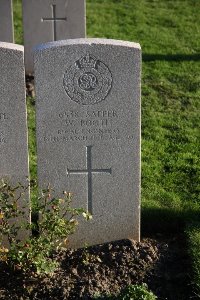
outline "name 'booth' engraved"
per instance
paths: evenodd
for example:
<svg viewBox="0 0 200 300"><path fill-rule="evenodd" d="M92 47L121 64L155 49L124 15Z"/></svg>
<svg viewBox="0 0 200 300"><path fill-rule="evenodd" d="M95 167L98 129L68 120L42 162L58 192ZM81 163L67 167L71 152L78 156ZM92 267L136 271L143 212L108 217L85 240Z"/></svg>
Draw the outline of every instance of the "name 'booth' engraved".
<svg viewBox="0 0 200 300"><path fill-rule="evenodd" d="M97 140L101 141L106 140L118 140L122 138L126 138L126 133L122 131L118 125L118 119L120 115L120 112L113 110L91 110L87 110L82 112L70 110L68 111L61 112L57 115L60 121L60 127L56 128L50 132L46 132L43 141L46 143L50 142L51 143L72 141L90 141Z"/></svg>

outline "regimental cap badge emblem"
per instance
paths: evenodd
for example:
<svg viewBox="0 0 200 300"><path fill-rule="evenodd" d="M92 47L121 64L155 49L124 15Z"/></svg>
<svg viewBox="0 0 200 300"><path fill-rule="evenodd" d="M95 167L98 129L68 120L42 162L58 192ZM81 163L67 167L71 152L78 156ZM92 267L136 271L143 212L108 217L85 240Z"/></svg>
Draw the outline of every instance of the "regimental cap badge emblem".
<svg viewBox="0 0 200 300"><path fill-rule="evenodd" d="M82 57L78 60L65 71L63 82L65 91L70 98L74 101L80 104L85 105L92 105L100 102L106 98L110 91L112 86L112 75L108 67L102 62L92 55L88 53Z"/></svg>

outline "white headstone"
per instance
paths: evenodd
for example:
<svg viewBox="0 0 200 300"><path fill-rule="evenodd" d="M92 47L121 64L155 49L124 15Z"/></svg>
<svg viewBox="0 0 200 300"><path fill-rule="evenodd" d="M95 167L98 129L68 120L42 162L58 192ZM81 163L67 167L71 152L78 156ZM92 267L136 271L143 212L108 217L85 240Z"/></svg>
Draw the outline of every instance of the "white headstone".
<svg viewBox="0 0 200 300"><path fill-rule="evenodd" d="M27 179L29 175L28 160L28 149L27 126L26 101L25 94L25 82L24 59L24 47L18 45L6 43L0 43L0 178L4 178L10 182L14 187L19 183L28 186L28 182ZM25 205L27 208L26 215L29 222L30 218L29 188L26 194L26 199L19 200L19 204L21 208Z"/></svg>
<svg viewBox="0 0 200 300"><path fill-rule="evenodd" d="M8 42L12 43L14 42L14 38L13 21L12 2L12 0L0 0L0 41L4 42Z"/></svg>
<svg viewBox="0 0 200 300"><path fill-rule="evenodd" d="M38 181L41 188L46 188L49 182L58 195L65 190L74 193L74 206L86 208L93 216L93 220L87 223L81 223L77 234L72 237L70 246L81 247L86 243L90 245L127 238L139 240L140 236L140 80L141 52L139 44L112 40L90 39L79 39L50 43L39 46L35 51L35 70L37 114L36 118L37 128Z"/></svg>
<svg viewBox="0 0 200 300"><path fill-rule="evenodd" d="M33 55L32 50L37 44L54 41L73 38L78 38L85 37L86 32L85 15L85 0L23 0L23 19L24 35L25 57L25 63L26 73L33 73Z"/></svg>

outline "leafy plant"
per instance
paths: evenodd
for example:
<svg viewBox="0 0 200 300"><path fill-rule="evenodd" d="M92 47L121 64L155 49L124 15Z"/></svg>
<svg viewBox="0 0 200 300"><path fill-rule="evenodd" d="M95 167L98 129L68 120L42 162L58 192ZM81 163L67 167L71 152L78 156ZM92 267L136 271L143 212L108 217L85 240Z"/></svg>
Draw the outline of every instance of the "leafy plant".
<svg viewBox="0 0 200 300"><path fill-rule="evenodd" d="M21 229L29 229L25 227L31 225L26 221L25 225L23 221L26 220L25 214L25 207L20 207L19 202L23 197L25 195L28 188L23 186L19 184L15 187L13 187L7 183L3 179L0 186L0 238L1 254L3 248L2 244L4 240L11 246L15 242L20 242L17 238L19 233ZM22 220L19 224L18 220ZM7 249L4 250L8 253Z"/></svg>
<svg viewBox="0 0 200 300"><path fill-rule="evenodd" d="M52 273L57 268L57 263L53 258L53 252L67 246L69 235L73 234L78 224L77 218L80 214L87 220L91 219L91 215L83 209L72 208L71 203L73 195L68 192L63 192L63 198L58 198L52 197L53 191L50 187L42 191L42 196L38 199L37 212L39 213L39 217L36 222L31 224L28 222L24 207L20 209L19 201L25 193L27 188L20 185L14 188L11 187L8 183L2 182L0 189L0 259L5 261L15 268L21 269L25 272L30 272L34 274ZM18 238L21 230L33 230L38 233L29 237L24 241ZM6 239L10 247L3 247L3 242L5 243Z"/></svg>
<svg viewBox="0 0 200 300"><path fill-rule="evenodd" d="M146 286L144 285L131 285L127 287L121 295L120 300L155 300L158 298L150 291L148 291Z"/></svg>
<svg viewBox="0 0 200 300"><path fill-rule="evenodd" d="M110 295L104 296L96 295L94 298L94 299L99 300L156 300L157 298L150 290L149 292L145 284L142 285L130 285L125 288L120 294L116 296Z"/></svg>

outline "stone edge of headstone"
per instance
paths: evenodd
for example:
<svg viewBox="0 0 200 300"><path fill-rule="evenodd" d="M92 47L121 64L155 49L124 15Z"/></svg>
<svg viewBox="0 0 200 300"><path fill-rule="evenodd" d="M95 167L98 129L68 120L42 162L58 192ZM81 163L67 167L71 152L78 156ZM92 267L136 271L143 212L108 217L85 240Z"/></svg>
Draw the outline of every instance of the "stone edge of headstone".
<svg viewBox="0 0 200 300"><path fill-rule="evenodd" d="M87 19L86 12L87 8L86 3L87 0L85 0L84 3L84 26L85 40L87 37Z"/></svg>
<svg viewBox="0 0 200 300"><path fill-rule="evenodd" d="M14 30L14 26L13 11L14 7L13 6L13 0L11 2L11 15L12 29L12 42L15 43L15 37Z"/></svg>
<svg viewBox="0 0 200 300"><path fill-rule="evenodd" d="M34 47L33 50L34 52L51 48L60 46L77 45L83 44L92 45L99 45L97 44L104 45L111 45L118 46L135 48L136 49L141 50L141 47L139 43L132 42L128 41L118 40L113 39L97 38L82 38L78 39L74 39L62 40L53 42L43 43L45 44L40 44Z"/></svg>
<svg viewBox="0 0 200 300"><path fill-rule="evenodd" d="M0 42L0 48L3 49L17 50L18 51L24 52L24 46L16 44L4 42Z"/></svg>

